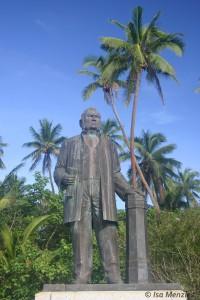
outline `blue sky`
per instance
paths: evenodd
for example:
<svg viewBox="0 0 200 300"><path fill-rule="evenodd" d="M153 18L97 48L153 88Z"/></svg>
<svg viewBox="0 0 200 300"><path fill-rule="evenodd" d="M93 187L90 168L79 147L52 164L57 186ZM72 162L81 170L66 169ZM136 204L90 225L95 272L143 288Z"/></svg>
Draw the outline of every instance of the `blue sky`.
<svg viewBox="0 0 200 300"><path fill-rule="evenodd" d="M98 92L87 102L83 102L81 95L82 90L89 82L88 78L78 74L84 57L91 54L97 55L101 54L99 38L103 36L115 36L122 37L122 33L116 26L109 24L109 19L113 18L125 23L130 20L132 9L139 4L144 8L144 22L148 22L157 11L162 11L159 24L162 29L171 32L183 32L186 46L184 57L180 58L169 52L163 54L172 63L176 70L179 83L166 80L161 80L166 102L163 107L154 87L143 82L139 103L136 133L140 134L142 129L164 133L168 139L168 143L175 143L178 147L172 156L181 161L184 167L189 167L200 172L199 155L200 143L199 130L200 95L194 93L200 74L200 62L199 58L200 46L198 31L200 27L200 20L199 16L200 4L198 0L185 1L155 0L142 1L118 0L76 0L72 1L58 0L37 0L0 1L0 108L1 113L0 122L0 134L4 142L8 143L3 159L7 168L0 172L0 180L15 166L19 163L29 150L21 147L23 143L32 140L29 131L29 125L38 128L38 120L44 118L51 120L56 124L60 123L63 127L63 135L70 136L80 133L78 122L81 112L89 106L95 106L100 112L104 120L113 115L110 109L104 102L102 94ZM131 107L125 107L121 99L118 99L118 106L123 122L128 130ZM33 177L28 171L28 162L26 167L19 172L19 176L26 176L30 183Z"/></svg>

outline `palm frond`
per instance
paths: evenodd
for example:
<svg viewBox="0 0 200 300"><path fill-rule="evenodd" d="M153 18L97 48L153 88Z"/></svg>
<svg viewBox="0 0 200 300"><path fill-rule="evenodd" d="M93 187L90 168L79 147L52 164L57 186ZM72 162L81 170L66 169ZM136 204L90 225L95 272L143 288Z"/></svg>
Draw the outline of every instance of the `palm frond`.
<svg viewBox="0 0 200 300"><path fill-rule="evenodd" d="M101 76L102 76L102 80L105 82L116 82L117 79L118 81L119 75L121 75L127 69L128 61L127 62L127 57L121 56L110 56L110 58L108 62L104 68L103 68Z"/></svg>
<svg viewBox="0 0 200 300"><path fill-rule="evenodd" d="M167 167L169 166L173 166L174 168L179 169L181 167L182 163L179 161L173 158L168 158L162 157L163 164Z"/></svg>
<svg viewBox="0 0 200 300"><path fill-rule="evenodd" d="M94 80L100 79L98 78L100 77L98 73L90 71L86 69L83 69L79 71L79 74L86 75L90 77L92 77L93 81Z"/></svg>
<svg viewBox="0 0 200 300"><path fill-rule="evenodd" d="M6 252L7 253L9 257L13 258L15 254L14 246L14 242L12 233L9 228L7 224L5 224L1 227L0 232L0 233L4 248L5 248Z"/></svg>
<svg viewBox="0 0 200 300"><path fill-rule="evenodd" d="M117 26L121 29L125 31L126 31L127 27L127 26L117 21L117 20L112 19L110 20L111 24L113 24Z"/></svg>
<svg viewBox="0 0 200 300"><path fill-rule="evenodd" d="M176 80L176 77L175 70L172 65L167 62L164 58L157 54L152 53L149 57L150 59L150 63L154 68L157 72L160 72L164 74L169 76L175 80Z"/></svg>
<svg viewBox="0 0 200 300"><path fill-rule="evenodd" d="M2 160L1 158L0 161L0 169L5 169L5 165L3 161Z"/></svg>
<svg viewBox="0 0 200 300"><path fill-rule="evenodd" d="M106 37L102 37L101 40L102 45L103 49L108 50L114 50L112 49L119 50L126 50L131 51L131 47L129 43L123 40L118 38Z"/></svg>
<svg viewBox="0 0 200 300"><path fill-rule="evenodd" d="M16 199L16 195L12 192L10 192L1 199L0 200L0 211L8 207L9 207L15 203Z"/></svg>
<svg viewBox="0 0 200 300"><path fill-rule="evenodd" d="M154 157L158 157L162 155L170 153L176 149L176 145L174 144L169 144L167 145L162 147L156 151L154 153Z"/></svg>
<svg viewBox="0 0 200 300"><path fill-rule="evenodd" d="M0 135L0 149L1 147L5 147L9 144L6 143L3 143L2 141L2 137Z"/></svg>
<svg viewBox="0 0 200 300"><path fill-rule="evenodd" d="M24 247L25 243L26 243L30 236L33 232L35 230L46 221L50 218L50 215L47 215L43 216L35 217L32 221L26 228L24 231L21 246Z"/></svg>
<svg viewBox="0 0 200 300"><path fill-rule="evenodd" d="M119 155L120 162L121 161L130 161L130 151L129 150L127 151L121 151Z"/></svg>
<svg viewBox="0 0 200 300"><path fill-rule="evenodd" d="M157 133L151 134L148 130L147 132L143 132L143 136L145 136L145 135L149 137L149 148L153 151L154 151L158 148L156 147L160 147L161 143L163 143L167 141L166 137L162 134L161 133Z"/></svg>
<svg viewBox="0 0 200 300"><path fill-rule="evenodd" d="M31 126L29 129L32 136L35 140L36 141L41 142L41 137L39 133Z"/></svg>
<svg viewBox="0 0 200 300"><path fill-rule="evenodd" d="M54 142L56 146L61 144L64 140L66 137L62 136L54 140Z"/></svg>
<svg viewBox="0 0 200 300"><path fill-rule="evenodd" d="M88 67L90 66L95 67L97 66L97 62L99 58L100 57L96 56L92 55L94 56L88 56L84 58L83 65L84 67Z"/></svg>
<svg viewBox="0 0 200 300"><path fill-rule="evenodd" d="M41 151L37 149L35 150L26 156L22 159L24 161L30 158L32 158L33 159L39 155L41 155Z"/></svg>
<svg viewBox="0 0 200 300"><path fill-rule="evenodd" d="M135 30L137 38L137 42L138 44L141 39L142 33L142 15L143 11L142 7L139 6L137 7L133 10L133 17L132 17Z"/></svg>
<svg viewBox="0 0 200 300"><path fill-rule="evenodd" d="M135 23L129 22L127 28L126 33L127 31L128 42L133 45L139 43L137 30L136 29L134 24Z"/></svg>
<svg viewBox="0 0 200 300"><path fill-rule="evenodd" d="M153 52L157 52L157 53L167 48L169 49L177 55L181 57L184 51L184 44L180 34L168 34L162 31L160 31L158 30L156 34L157 35L157 39L156 39L151 43L150 48L151 48Z"/></svg>
<svg viewBox="0 0 200 300"><path fill-rule="evenodd" d="M17 166L12 169L6 177L4 181L5 182L7 178L8 178L14 174L16 174L23 166L24 168L24 163L23 162L17 165Z"/></svg>
<svg viewBox="0 0 200 300"><path fill-rule="evenodd" d="M34 157L33 158L34 161L29 170L32 171L34 170L41 160L42 159L42 155L39 153Z"/></svg>
<svg viewBox="0 0 200 300"><path fill-rule="evenodd" d="M160 82L160 81L156 72L156 70L149 65L147 68L147 73L146 77L148 81L154 83L155 86L161 99L163 105L164 103L165 105L164 98L161 85Z"/></svg>
<svg viewBox="0 0 200 300"><path fill-rule="evenodd" d="M103 88L102 87L98 82L98 81L91 83L84 88L82 95L83 95L83 99L85 100L89 99L94 92L99 88Z"/></svg>
<svg viewBox="0 0 200 300"><path fill-rule="evenodd" d="M39 148L37 149L41 148L41 144L42 146L41 142L35 141L31 141L33 142L27 142L22 145L23 147L34 148Z"/></svg>
<svg viewBox="0 0 200 300"><path fill-rule="evenodd" d="M51 139L52 123L53 122L51 122L46 119L41 119L43 120L39 120L40 126L40 135L43 142L46 141L44 142L51 140Z"/></svg>
<svg viewBox="0 0 200 300"><path fill-rule="evenodd" d="M153 18L149 24L145 29L143 34L143 38L142 41L144 45L147 41L149 37L149 35L151 35L155 28L157 21L158 20L160 16L160 12L158 12Z"/></svg>
<svg viewBox="0 0 200 300"><path fill-rule="evenodd" d="M50 132L50 140L54 142L56 138L60 136L62 130L62 126L59 124L58 123L55 127L54 126Z"/></svg>

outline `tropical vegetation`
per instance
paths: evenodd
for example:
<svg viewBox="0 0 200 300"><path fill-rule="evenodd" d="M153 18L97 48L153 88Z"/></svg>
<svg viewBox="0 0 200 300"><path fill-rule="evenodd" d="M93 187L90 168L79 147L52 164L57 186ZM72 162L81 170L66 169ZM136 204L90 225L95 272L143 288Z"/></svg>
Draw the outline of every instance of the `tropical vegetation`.
<svg viewBox="0 0 200 300"><path fill-rule="evenodd" d="M0 299L5 300L33 300L35 293L41 290L44 283L71 283L73 279L72 250L69 229L62 224L63 216L63 210L62 195L54 194L47 188L48 179L43 177L40 173L36 173L34 183L30 185L24 182L23 193L16 200L0 210ZM180 283L188 293L188 299L193 300L199 300L198 296L200 291L199 264L200 234L199 235L200 217L200 207L169 210L162 210L159 221L153 208L148 209L147 215L148 229L148 235L152 273L153 279L157 281L174 282ZM125 211L119 211L119 237L121 272L124 279L125 277L125 245L126 241L125 232ZM93 240L94 256L94 269L92 279L92 283L104 283L104 275L98 252L97 241Z"/></svg>
<svg viewBox="0 0 200 300"><path fill-rule="evenodd" d="M104 79L112 77L114 73L121 74L128 73L126 80L127 82L127 93L126 100L129 104L133 93L133 105L131 117L130 146L132 173L132 181L133 187L136 187L136 168L134 156L134 142L135 132L136 114L138 103L139 92L143 73L146 73L146 79L150 82L154 84L157 89L162 101L164 100L161 84L159 79L161 75L169 78L176 79L174 68L160 54L162 50L169 49L178 55L182 55L184 47L184 45L180 35L175 33L171 34L163 31L157 26L160 13L157 13L147 26L143 24L143 9L139 6L134 9L131 21L126 26L113 19L112 23L116 25L125 32L125 39L106 37L102 38L102 46L109 54L109 61L103 73L103 77Z"/></svg>
<svg viewBox="0 0 200 300"><path fill-rule="evenodd" d="M102 122L101 129L102 134L108 136L117 147L120 152L121 150L122 152L123 148L120 142L124 141L123 140L123 136L120 133L120 128L116 121L111 119L107 119L106 121Z"/></svg>
<svg viewBox="0 0 200 300"><path fill-rule="evenodd" d="M153 134L149 131L143 131L141 137L136 137L135 140L136 155L138 162L148 184L152 189L160 207L164 202L164 190L166 186L166 181L168 177L173 179L177 177L177 168L180 168L181 163L173 158L166 156L171 153L177 147L173 144L164 144L167 140L163 134L159 133L155 133ZM122 161L130 160L130 151L122 152L120 156ZM129 178L131 179L132 174L131 167L128 171ZM142 188L144 190L143 184L138 177L139 184ZM147 198L147 192L146 195Z"/></svg>
<svg viewBox="0 0 200 300"><path fill-rule="evenodd" d="M35 169L42 159L42 171L44 175L46 171L48 171L52 192L55 192L52 175L52 156L56 157L59 153L59 147L65 137L60 136L62 128L60 124L53 126L53 123L48 121L47 119L42 119L44 120L39 120L40 128L38 133L31 125L30 132L34 140L30 142L27 142L23 144L24 147L33 148L34 150L29 154L23 158L24 161L28 159L32 159L32 164L30 168L31 171Z"/></svg>

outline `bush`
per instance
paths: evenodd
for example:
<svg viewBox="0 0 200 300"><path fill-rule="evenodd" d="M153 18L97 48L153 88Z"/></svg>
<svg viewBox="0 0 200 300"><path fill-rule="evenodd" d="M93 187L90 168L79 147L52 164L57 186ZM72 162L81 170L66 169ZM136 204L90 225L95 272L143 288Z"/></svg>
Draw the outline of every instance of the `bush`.
<svg viewBox="0 0 200 300"><path fill-rule="evenodd" d="M188 299L200 299L200 224L200 208L190 209L182 211L178 210L174 212L163 211L158 221L153 210L148 211L148 234L152 274L155 281L174 282L178 282L188 294Z"/></svg>

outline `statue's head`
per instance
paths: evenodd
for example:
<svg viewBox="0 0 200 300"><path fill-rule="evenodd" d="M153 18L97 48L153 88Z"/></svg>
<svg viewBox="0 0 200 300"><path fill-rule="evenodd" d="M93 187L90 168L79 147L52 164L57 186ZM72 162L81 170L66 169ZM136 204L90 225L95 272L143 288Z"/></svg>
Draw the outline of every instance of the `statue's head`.
<svg viewBox="0 0 200 300"><path fill-rule="evenodd" d="M83 131L92 130L94 130L99 131L101 126L101 116L97 111L95 108L88 108L82 113L80 123L80 127L81 127Z"/></svg>

